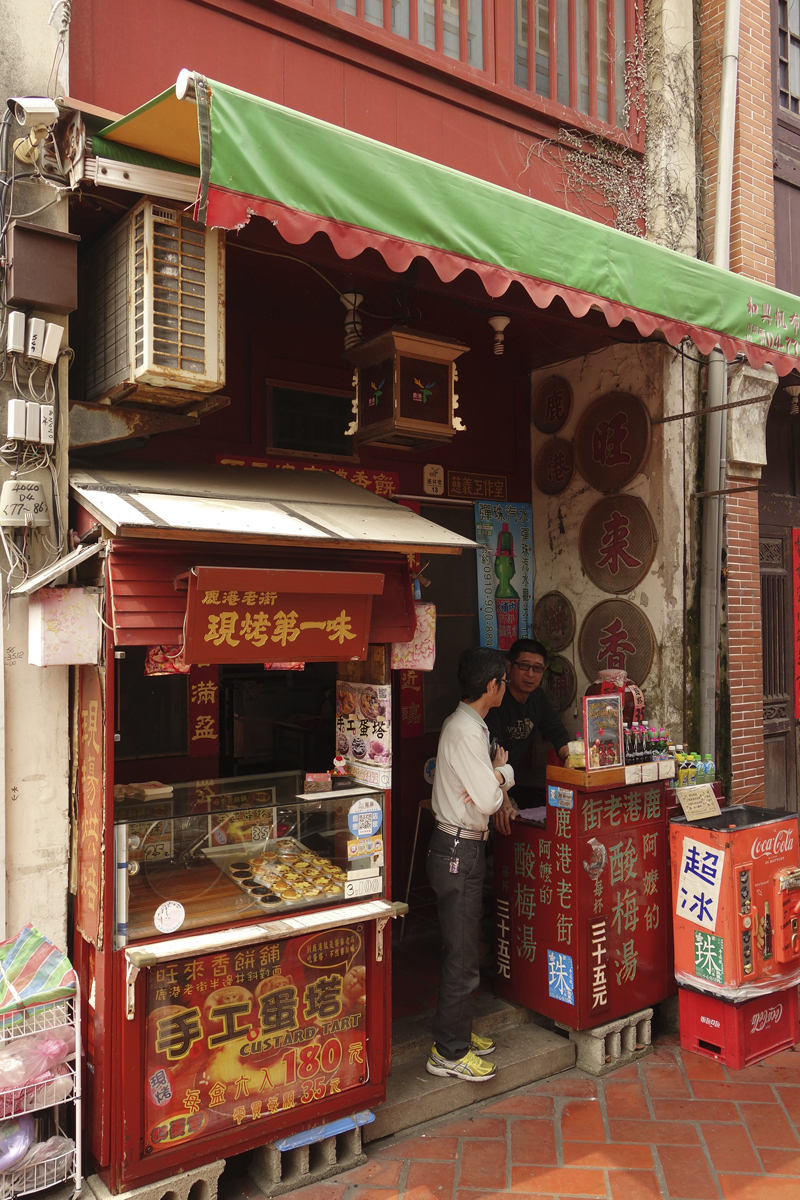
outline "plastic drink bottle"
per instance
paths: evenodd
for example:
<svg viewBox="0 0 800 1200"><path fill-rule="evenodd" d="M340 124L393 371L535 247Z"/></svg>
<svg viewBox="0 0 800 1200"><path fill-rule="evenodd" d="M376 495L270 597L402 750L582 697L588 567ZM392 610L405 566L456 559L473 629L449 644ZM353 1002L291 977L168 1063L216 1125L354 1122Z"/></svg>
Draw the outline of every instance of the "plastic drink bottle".
<svg viewBox="0 0 800 1200"><path fill-rule="evenodd" d="M504 522L498 538L494 564L494 572L498 580L495 592L495 607L498 637L498 649L507 651L518 638L520 597L510 582L516 572L514 556L513 536L509 530L508 523Z"/></svg>

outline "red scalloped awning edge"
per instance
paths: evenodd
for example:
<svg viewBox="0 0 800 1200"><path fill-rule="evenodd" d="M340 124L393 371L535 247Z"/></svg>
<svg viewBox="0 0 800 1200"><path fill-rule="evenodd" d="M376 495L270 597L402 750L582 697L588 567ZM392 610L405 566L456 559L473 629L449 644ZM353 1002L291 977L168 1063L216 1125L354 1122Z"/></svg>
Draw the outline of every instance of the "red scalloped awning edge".
<svg viewBox="0 0 800 1200"><path fill-rule="evenodd" d="M547 309L555 297L560 297L574 318L581 319L594 307L603 313L609 328L616 328L623 320L631 321L644 339L659 330L674 348L688 336L702 354L708 354L718 345L729 362L742 352L755 369L770 363L780 377L798 368L798 359L741 339L686 322L661 316L568 286L539 279L463 255L292 208L280 202L257 197L211 185L208 194L207 225L232 230L239 230L248 224L252 216L262 216L273 224L285 242L295 245L305 244L318 232L326 234L339 258L349 260L369 249L377 250L392 273L403 274L415 258L422 257L429 261L442 282L450 283L465 271L471 271L479 277L488 296L494 299L500 298L514 281L521 285L538 308Z"/></svg>

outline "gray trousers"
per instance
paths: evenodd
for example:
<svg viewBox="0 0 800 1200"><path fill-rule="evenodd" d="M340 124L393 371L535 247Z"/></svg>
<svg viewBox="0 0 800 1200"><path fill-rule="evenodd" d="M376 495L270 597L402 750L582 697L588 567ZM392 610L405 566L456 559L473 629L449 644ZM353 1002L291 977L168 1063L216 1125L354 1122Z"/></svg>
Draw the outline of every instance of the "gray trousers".
<svg viewBox="0 0 800 1200"><path fill-rule="evenodd" d="M458 874L451 873L450 868L455 838L435 828L430 844L427 859L427 876L436 895L443 945L438 1001L433 1027L433 1039L438 1050L446 1059L455 1060L464 1056L470 1045L473 1015L473 991L479 986L479 941L485 862L485 843L460 839L455 855L459 861Z"/></svg>

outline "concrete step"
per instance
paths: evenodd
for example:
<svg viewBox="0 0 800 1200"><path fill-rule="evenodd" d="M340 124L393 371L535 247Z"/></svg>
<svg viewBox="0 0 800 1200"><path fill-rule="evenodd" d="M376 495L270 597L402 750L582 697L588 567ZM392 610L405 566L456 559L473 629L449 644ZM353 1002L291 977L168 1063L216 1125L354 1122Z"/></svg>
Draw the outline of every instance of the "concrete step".
<svg viewBox="0 0 800 1200"><path fill-rule="evenodd" d="M499 1067L496 1076L489 1081L477 1083L429 1075L425 1068L429 1046L416 1058L395 1067L388 1080L386 1102L375 1110L375 1122L362 1128L363 1142L371 1142L466 1107L478 1100L501 1094L571 1068L575 1063L575 1047L567 1039L531 1024L518 1024L493 1032L498 1048L491 1060Z"/></svg>
<svg viewBox="0 0 800 1200"><path fill-rule="evenodd" d="M394 1021L392 1027L392 1058L393 1070L407 1062L426 1058L432 1043L431 1029L434 1014L432 1010ZM480 1036L496 1036L499 1031L507 1027L527 1024L531 1017L530 1011L523 1007L490 995L477 995L474 1000L473 1031Z"/></svg>

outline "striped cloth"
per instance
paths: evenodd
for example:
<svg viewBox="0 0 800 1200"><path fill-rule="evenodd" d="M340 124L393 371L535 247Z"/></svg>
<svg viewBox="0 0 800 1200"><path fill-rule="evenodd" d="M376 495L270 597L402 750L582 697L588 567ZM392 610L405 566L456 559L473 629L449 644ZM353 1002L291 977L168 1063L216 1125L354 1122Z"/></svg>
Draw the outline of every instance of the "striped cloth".
<svg viewBox="0 0 800 1200"><path fill-rule="evenodd" d="M73 994L76 989L76 974L68 958L48 939L42 935L31 925L26 925L15 938L0 943L0 1015L17 1008L54 1000Z"/></svg>

